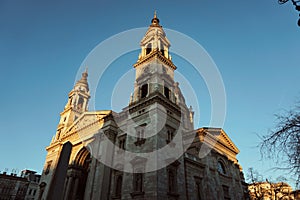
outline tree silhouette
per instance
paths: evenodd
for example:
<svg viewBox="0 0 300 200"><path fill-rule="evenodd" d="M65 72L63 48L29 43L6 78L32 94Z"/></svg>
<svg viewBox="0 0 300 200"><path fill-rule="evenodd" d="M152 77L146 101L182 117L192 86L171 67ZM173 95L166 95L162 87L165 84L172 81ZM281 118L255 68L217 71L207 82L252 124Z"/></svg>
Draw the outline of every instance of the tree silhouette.
<svg viewBox="0 0 300 200"><path fill-rule="evenodd" d="M274 129L270 131L270 133L262 138L262 142L260 147L262 158L272 158L283 167L277 169L289 170L287 171L296 178L296 187L299 188L300 178L300 103L299 103L295 108L288 111L284 114L276 115L278 122Z"/></svg>
<svg viewBox="0 0 300 200"><path fill-rule="evenodd" d="M293 5L294 5L296 10L299 11L300 11L300 0L291 0ZM290 0L278 0L279 5L280 4L283 4L289 1ZM298 26L300 26L300 18L298 21ZM300 14L299 15L300 17Z"/></svg>

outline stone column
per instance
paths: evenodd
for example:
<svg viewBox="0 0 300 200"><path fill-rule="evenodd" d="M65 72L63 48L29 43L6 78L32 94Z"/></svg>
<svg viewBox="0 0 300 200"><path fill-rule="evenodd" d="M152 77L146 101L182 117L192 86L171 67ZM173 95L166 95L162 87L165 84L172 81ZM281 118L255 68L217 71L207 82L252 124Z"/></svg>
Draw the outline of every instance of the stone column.
<svg viewBox="0 0 300 200"><path fill-rule="evenodd" d="M64 185L63 198L64 199L66 195L66 192L68 191L66 191L68 183L69 183L69 177L66 177L65 184Z"/></svg>
<svg viewBox="0 0 300 200"><path fill-rule="evenodd" d="M76 195L79 183L79 177L75 177L75 179L74 183L75 181L74 185L74 189L72 190L73 194L72 195L72 199L76 199Z"/></svg>
<svg viewBox="0 0 300 200"><path fill-rule="evenodd" d="M92 199L93 195L93 188L95 187L94 183L95 183L96 164L97 161L96 158L93 158L91 164L86 183L86 188L87 188L89 189L85 191L84 198L87 199Z"/></svg>
<svg viewBox="0 0 300 200"><path fill-rule="evenodd" d="M67 186L64 198L66 200L68 200L70 196L70 192L73 185L73 178L74 177L70 176L69 175L68 180Z"/></svg>
<svg viewBox="0 0 300 200"><path fill-rule="evenodd" d="M83 111L87 111L87 99L84 99L83 106Z"/></svg>

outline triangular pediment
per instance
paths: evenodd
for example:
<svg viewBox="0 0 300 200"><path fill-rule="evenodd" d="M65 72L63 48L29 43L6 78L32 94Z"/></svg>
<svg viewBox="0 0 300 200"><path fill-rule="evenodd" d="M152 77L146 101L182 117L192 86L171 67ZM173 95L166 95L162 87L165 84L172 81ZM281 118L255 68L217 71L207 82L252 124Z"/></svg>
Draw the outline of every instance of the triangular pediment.
<svg viewBox="0 0 300 200"><path fill-rule="evenodd" d="M236 156L239 152L239 150L223 129L219 128L212 128L205 127L197 129L198 136L201 142L205 143L213 149L222 154L225 155L235 161L236 161Z"/></svg>
<svg viewBox="0 0 300 200"><path fill-rule="evenodd" d="M221 133L219 137L219 142L221 142L221 143L226 145L226 146L231 148L234 152L239 153L239 150L233 142L225 132L222 128L221 131Z"/></svg>
<svg viewBox="0 0 300 200"><path fill-rule="evenodd" d="M104 121L103 119L112 112L111 110L107 110L105 111L99 111L89 112L85 112L76 119L66 130L62 135L62 139L65 137L67 137L75 133L80 134L82 138L83 137L86 136L91 135L96 131L102 128L103 123Z"/></svg>

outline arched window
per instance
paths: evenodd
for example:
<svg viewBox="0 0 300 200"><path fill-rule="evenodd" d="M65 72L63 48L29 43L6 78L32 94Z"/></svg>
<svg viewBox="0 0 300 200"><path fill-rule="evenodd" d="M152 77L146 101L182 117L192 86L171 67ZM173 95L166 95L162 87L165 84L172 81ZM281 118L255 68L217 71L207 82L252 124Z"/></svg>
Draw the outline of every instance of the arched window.
<svg viewBox="0 0 300 200"><path fill-rule="evenodd" d="M144 84L141 88L141 98L145 98L147 96L148 92L148 84Z"/></svg>
<svg viewBox="0 0 300 200"><path fill-rule="evenodd" d="M223 162L219 160L217 164L217 168L218 172L222 174L226 174L226 170Z"/></svg>
<svg viewBox="0 0 300 200"><path fill-rule="evenodd" d="M81 109L83 106L84 101L82 97L79 97L78 103L77 106L78 109Z"/></svg>
<svg viewBox="0 0 300 200"><path fill-rule="evenodd" d="M152 50L152 45L150 44L148 44L146 48L146 55L148 55Z"/></svg>

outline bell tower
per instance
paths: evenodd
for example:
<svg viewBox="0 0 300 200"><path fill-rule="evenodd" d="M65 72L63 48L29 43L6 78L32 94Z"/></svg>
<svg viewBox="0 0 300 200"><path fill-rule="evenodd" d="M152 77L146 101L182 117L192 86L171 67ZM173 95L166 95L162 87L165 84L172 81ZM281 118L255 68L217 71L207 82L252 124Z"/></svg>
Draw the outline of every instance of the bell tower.
<svg viewBox="0 0 300 200"><path fill-rule="evenodd" d="M77 81L74 87L71 91L68 96L68 101L64 109L60 114L60 121L58 125L55 140L59 140L61 133L63 133L66 129L68 127L84 112L88 110L88 101L90 97L89 88L87 80L88 75L87 68L82 74L81 79Z"/></svg>
<svg viewBox="0 0 300 200"><path fill-rule="evenodd" d="M144 58L152 52L154 51L152 50L157 50L161 52L161 53L165 58L170 59L168 52L170 45L170 43L166 37L166 35L162 27L159 23L159 19L157 17L156 12L154 13L154 17L151 21L151 24L143 39L141 40L140 45L142 49L142 51L139 57L139 61L140 60Z"/></svg>
<svg viewBox="0 0 300 200"><path fill-rule="evenodd" d="M185 99L179 87L179 83L174 81L174 73L177 68L173 63L171 55L169 54L170 42L166 36L166 34L159 22L156 11L149 27L149 28L140 42L141 51L138 57L137 62L133 65L136 71L134 86L134 91L130 99L129 107L133 107L141 102L143 102L155 96L160 96L173 105L178 106L181 110L183 116L185 127L189 129L193 129L193 111L186 106Z"/></svg>
<svg viewBox="0 0 300 200"><path fill-rule="evenodd" d="M173 94L175 84L174 81L174 70L176 70L176 66L172 62L171 57L169 54L170 43L162 27L159 22L155 11L154 17L151 21L151 23L145 35L140 42L141 50L137 61L134 65L136 72L135 82L134 89L134 93L132 97L130 103L134 103L152 95L157 92L161 93L163 95L171 101L175 103L175 98Z"/></svg>

